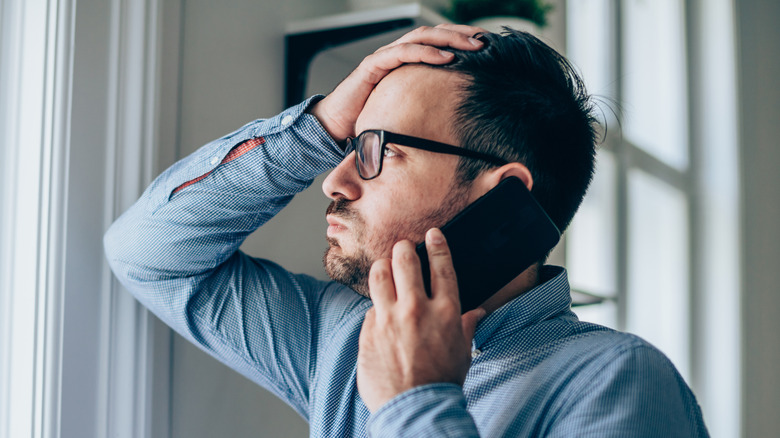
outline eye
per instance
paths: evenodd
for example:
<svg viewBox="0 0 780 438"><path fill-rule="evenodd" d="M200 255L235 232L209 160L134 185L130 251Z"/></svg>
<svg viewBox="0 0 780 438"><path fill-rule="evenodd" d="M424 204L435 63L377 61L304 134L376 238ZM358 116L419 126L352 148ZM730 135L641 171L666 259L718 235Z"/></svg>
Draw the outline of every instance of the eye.
<svg viewBox="0 0 780 438"><path fill-rule="evenodd" d="M387 146L385 146L383 154L385 158L390 158L394 157L398 155L398 153L389 147Z"/></svg>

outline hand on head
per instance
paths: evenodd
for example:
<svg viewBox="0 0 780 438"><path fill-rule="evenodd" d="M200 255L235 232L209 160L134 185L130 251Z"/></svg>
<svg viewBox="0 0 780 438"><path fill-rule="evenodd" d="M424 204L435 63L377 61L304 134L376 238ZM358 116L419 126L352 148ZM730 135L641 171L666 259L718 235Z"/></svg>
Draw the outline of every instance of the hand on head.
<svg viewBox="0 0 780 438"><path fill-rule="evenodd" d="M355 123L368 97L376 85L392 70L404 64L421 63L436 65L446 64L454 60L454 54L443 49L450 48L464 50L477 50L483 46L483 42L470 37L485 30L477 27L451 24L442 24L435 27L420 27L406 34L397 40L380 48L364 59L356 69L335 88L333 92L312 107L310 112L315 115L333 139L340 142L355 134Z"/></svg>

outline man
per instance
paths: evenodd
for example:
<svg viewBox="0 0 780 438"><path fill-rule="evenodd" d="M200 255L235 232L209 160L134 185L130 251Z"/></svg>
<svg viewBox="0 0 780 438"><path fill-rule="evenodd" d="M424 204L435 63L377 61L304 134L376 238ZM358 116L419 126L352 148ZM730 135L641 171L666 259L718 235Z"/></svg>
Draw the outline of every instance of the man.
<svg viewBox="0 0 780 438"><path fill-rule="evenodd" d="M640 338L579 321L571 311L565 270L536 263L477 308L461 316L455 272L439 226L508 176L521 179L560 228L565 229L585 193L593 168L593 121L588 98L578 77L561 56L531 36L514 32L470 38L482 29L445 25L418 29L372 54L326 98L315 97L268 120L258 120L204 147L164 172L108 231L104 242L113 271L139 300L190 341L283 399L310 422L312 436L707 436L694 396L665 356ZM243 239L275 214L319 174L335 166L322 188L333 201L327 212L329 248L323 258L329 275L338 282L322 282L237 251ZM380 143L374 129L455 145L509 161L502 166L484 159L425 151L404 144ZM426 297L414 244L423 240L427 243L431 268L432 297Z"/></svg>

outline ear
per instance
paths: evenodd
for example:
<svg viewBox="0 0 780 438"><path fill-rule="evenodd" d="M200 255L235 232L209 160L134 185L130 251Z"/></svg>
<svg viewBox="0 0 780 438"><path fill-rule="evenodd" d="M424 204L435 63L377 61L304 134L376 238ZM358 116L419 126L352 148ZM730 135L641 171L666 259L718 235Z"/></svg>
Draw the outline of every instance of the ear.
<svg viewBox="0 0 780 438"><path fill-rule="evenodd" d="M474 180L474 185L480 196L496 186L501 181L506 178L514 176L520 179L525 185L530 192L533 186L533 178L529 169L524 164L517 162L512 162L497 168L491 169L483 173Z"/></svg>

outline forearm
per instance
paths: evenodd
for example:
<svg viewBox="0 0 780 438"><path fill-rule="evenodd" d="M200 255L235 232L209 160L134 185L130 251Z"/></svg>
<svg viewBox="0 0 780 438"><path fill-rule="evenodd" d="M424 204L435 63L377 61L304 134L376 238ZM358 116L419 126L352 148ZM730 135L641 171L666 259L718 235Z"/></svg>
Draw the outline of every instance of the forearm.
<svg viewBox="0 0 780 438"><path fill-rule="evenodd" d="M336 165L342 158L342 153L311 114L300 114L304 108L302 104L268 120L252 122L231 134L208 144L168 169L151 184L137 202L114 223L105 236L107 258L120 279L128 278L143 281L160 281L206 273L223 262L235 252L246 237L282 209L294 195L309 186L316 175ZM229 156L240 145L253 139L260 144L232 160Z"/></svg>

